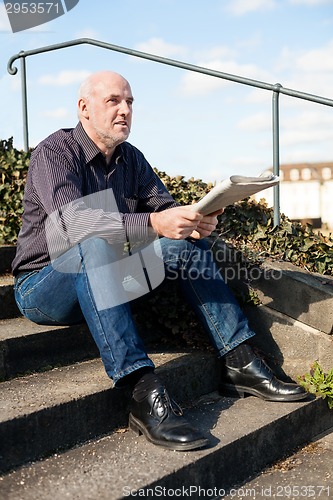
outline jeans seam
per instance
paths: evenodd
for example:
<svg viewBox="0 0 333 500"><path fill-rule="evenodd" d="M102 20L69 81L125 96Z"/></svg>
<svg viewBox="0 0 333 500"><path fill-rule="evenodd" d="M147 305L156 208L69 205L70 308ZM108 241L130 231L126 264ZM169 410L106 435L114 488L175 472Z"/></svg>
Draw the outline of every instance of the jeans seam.
<svg viewBox="0 0 333 500"><path fill-rule="evenodd" d="M112 360L113 364L115 364L115 362L114 358L112 354L112 350L110 345L105 334L99 315L98 316L96 305L93 298L93 294L91 293L91 289L86 270L85 265L84 259L82 251L81 244L78 244L79 250L79 252L81 259L83 273L83 278L85 281L88 293L89 299L93 307L93 310L95 318L97 318L98 322L99 335L103 340L104 345L107 346L109 355ZM97 327L96 323L95 324Z"/></svg>
<svg viewBox="0 0 333 500"><path fill-rule="evenodd" d="M221 335L221 333L210 314L210 312L201 299L202 298L198 295L197 291L194 286L191 279L189 279L189 283L193 291L205 312L211 323L220 340L221 344L223 345L223 349L225 349L226 345L224 340ZM191 252L190 250L186 263L185 261L185 267L187 268L189 264L189 262L192 257L193 251L196 247L192 244Z"/></svg>

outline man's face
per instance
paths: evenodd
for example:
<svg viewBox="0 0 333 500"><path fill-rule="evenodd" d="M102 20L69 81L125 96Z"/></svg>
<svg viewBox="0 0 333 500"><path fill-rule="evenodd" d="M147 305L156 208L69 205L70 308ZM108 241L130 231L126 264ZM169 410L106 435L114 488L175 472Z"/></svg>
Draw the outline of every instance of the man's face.
<svg viewBox="0 0 333 500"><path fill-rule="evenodd" d="M86 129L90 137L100 148L103 152L103 148L113 149L119 144L125 141L129 137L132 120L132 112L133 96L128 82L119 75L112 74L106 76L103 80L96 83L91 94L88 99L84 99L85 103L86 113L85 117Z"/></svg>

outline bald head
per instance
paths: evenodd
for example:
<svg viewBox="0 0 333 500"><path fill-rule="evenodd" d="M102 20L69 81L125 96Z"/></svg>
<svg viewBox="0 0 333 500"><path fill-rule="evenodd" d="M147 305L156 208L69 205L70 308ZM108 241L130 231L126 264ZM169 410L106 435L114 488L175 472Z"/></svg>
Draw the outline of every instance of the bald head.
<svg viewBox="0 0 333 500"><path fill-rule="evenodd" d="M132 117L132 110L133 98L130 85L124 77L117 73L110 71L102 71L91 75L81 84L79 91L78 108L78 116L85 130L88 135L109 159L112 155L116 146L127 139L130 132Z"/></svg>
<svg viewBox="0 0 333 500"><path fill-rule="evenodd" d="M83 98L88 100L94 98L95 95L102 92L106 87L115 83L116 82L122 82L129 87L130 87L128 82L123 76L118 73L111 71L100 71L90 75L81 83L78 94L79 99Z"/></svg>

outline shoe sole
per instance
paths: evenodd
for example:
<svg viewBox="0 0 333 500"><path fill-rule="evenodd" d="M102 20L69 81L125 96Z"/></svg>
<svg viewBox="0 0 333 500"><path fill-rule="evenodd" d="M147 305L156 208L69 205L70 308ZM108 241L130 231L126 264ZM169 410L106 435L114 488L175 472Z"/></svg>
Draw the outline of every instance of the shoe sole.
<svg viewBox="0 0 333 500"><path fill-rule="evenodd" d="M129 428L138 435L144 435L147 440L152 443L159 446L169 449L177 451L186 451L201 448L207 445L209 441L205 438L187 443L179 443L163 441L158 440L153 438L149 433L143 424L138 420L131 414L129 416Z"/></svg>
<svg viewBox="0 0 333 500"><path fill-rule="evenodd" d="M296 394L291 396L272 396L264 395L259 391L255 389L241 386L237 386L229 384L221 384L219 390L220 394L243 398L247 396L254 396L258 397L263 400L267 401L278 402L291 402L298 401L306 399L310 395L307 393Z"/></svg>

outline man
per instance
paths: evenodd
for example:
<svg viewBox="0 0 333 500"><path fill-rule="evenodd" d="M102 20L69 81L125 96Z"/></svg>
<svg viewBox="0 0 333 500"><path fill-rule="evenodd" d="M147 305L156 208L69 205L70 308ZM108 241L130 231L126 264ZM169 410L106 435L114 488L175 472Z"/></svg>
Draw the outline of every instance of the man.
<svg viewBox="0 0 333 500"><path fill-rule="evenodd" d="M176 403L172 400L154 372L154 366L147 354L134 324L129 303L132 291L138 286L140 295L145 285L160 273L159 255L167 277L178 277L185 295L201 320L223 365L222 388L240 394L249 393L270 401L293 401L305 398L307 393L298 385L279 381L265 363L256 356L247 342L254 334L233 296L221 277L204 240L216 227L217 213L205 217L188 206L178 206L138 149L126 142L131 129L133 97L130 85L121 75L106 70L92 75L81 85L78 103L79 124L73 129L59 130L40 143L32 154L24 198L24 215L13 266L16 300L22 314L38 324L64 325L86 321L100 352L107 373L117 387L131 386L132 394L129 422L131 429L144 434L149 441L169 449L188 450L207 445L205 436L188 424ZM128 270L134 260L136 264L133 272ZM136 245L143 251L135 254Z"/></svg>

